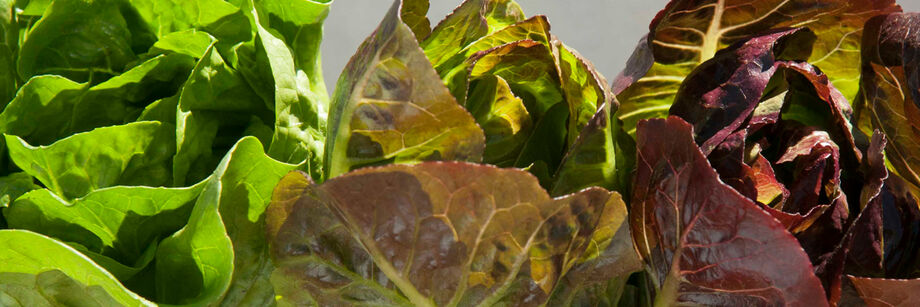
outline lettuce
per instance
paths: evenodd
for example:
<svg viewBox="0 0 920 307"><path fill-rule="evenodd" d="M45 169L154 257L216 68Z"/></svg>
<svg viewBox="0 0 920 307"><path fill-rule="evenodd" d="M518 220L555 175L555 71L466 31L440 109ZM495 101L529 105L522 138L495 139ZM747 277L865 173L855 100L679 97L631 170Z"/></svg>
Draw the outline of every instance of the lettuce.
<svg viewBox="0 0 920 307"><path fill-rule="evenodd" d="M650 32L611 84L588 60L551 33L546 16L528 16L514 0L466 0L440 22L428 20L428 0L396 0L348 63L330 96L319 68L323 23L333 5L330 0L0 0L0 263L0 305L25 306L236 306L309 305L448 306L894 305L915 303L920 274L920 180L914 171L918 166L920 15L901 12L894 0L670 1L651 23Z"/></svg>

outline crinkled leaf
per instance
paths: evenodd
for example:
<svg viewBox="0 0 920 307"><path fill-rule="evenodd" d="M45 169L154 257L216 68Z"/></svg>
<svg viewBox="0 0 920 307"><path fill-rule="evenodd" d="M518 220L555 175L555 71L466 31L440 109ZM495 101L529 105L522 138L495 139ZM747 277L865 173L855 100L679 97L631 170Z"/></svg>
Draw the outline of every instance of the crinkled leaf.
<svg viewBox="0 0 920 307"><path fill-rule="evenodd" d="M676 115L693 124L697 140L704 154L708 154L727 137L745 124L757 106L769 82L779 65L786 60L802 60L808 57L810 50L801 46L808 46L816 38L810 31L799 29L792 29L755 37L724 50L717 54L715 58L703 63L687 76L670 109L670 115Z"/></svg>
<svg viewBox="0 0 920 307"><path fill-rule="evenodd" d="M145 105L165 96L174 94L187 76L190 69L194 64L192 59L185 55L177 54L157 56L146 61L124 73L92 87L87 84L79 84L62 77L54 75L40 76L30 79L20 90L0 116L0 132L16 135L33 144L40 145L47 145L72 134L91 130L100 127L123 124L134 121ZM71 116L61 116L61 114L71 114Z"/></svg>
<svg viewBox="0 0 920 307"><path fill-rule="evenodd" d="M790 198L779 208L786 212L804 214L820 204L818 199L823 195L828 200L833 200L840 196L841 169L838 145L831 140L829 135L823 131L815 131L809 128L803 128L784 135L789 143L784 152L775 163L779 164L788 163L793 164L795 177L788 185L790 192Z"/></svg>
<svg viewBox="0 0 920 307"><path fill-rule="evenodd" d="M454 162L430 162L411 166L399 165L361 169L327 181L321 185L311 184L303 173L291 173L276 188L267 218L271 250L277 266L272 280L284 303L292 304L414 304L418 306L457 304L461 305L526 303L542 304L570 267L586 257L585 250L598 251L598 242L592 240L600 229L605 239L612 235L616 215L622 216L623 204L604 189L594 188L552 200L533 177L525 171Z"/></svg>
<svg viewBox="0 0 920 307"><path fill-rule="evenodd" d="M436 67L482 37L493 33L518 22L524 20L524 14L519 5L514 0L466 0L435 27L427 37L419 36L419 40L425 39L420 44L429 59ZM518 39L523 39L527 36L523 36Z"/></svg>
<svg viewBox="0 0 920 307"><path fill-rule="evenodd" d="M850 275L848 277L858 291L860 296L868 306L873 307L896 306L911 306L920 304L920 297L917 296L920 291L920 280L916 279L895 279L869 278L857 277Z"/></svg>
<svg viewBox="0 0 920 307"><path fill-rule="evenodd" d="M5 135L10 157L25 172L34 177L56 194L66 199L71 199L81 197L94 190L117 185L138 185L157 186L167 184L170 173L169 161L174 151L172 143L172 126L155 122L138 122L125 125L99 128L89 132L76 134L47 146L33 147L17 136Z"/></svg>
<svg viewBox="0 0 920 307"><path fill-rule="evenodd" d="M245 15L233 4L220 0L129 0L132 6L146 23L156 36L161 38L175 32L191 29L203 30L223 41L230 43L250 40L252 31Z"/></svg>
<svg viewBox="0 0 920 307"><path fill-rule="evenodd" d="M255 88L255 90L270 93L269 101L274 101L275 118L274 129L269 155L284 162L298 163L308 161L307 168L315 177L320 178L325 134L325 123L328 100L325 87L316 61L319 57L318 44L322 37L322 23L328 11L328 4L299 1L259 1L251 13L256 23L257 53L256 64L267 66L268 70L263 71L269 75L260 77L271 82L268 88ZM282 33L270 27L272 26L295 33Z"/></svg>
<svg viewBox="0 0 920 307"><path fill-rule="evenodd" d="M464 78L461 84L448 82L448 87L461 86L452 90L460 91L455 93L459 97L465 97L467 90L467 80L476 80L484 78L499 77L506 82L509 90L508 96L519 97L531 122L539 123L547 116L549 109L564 102L563 95L559 87L558 77L555 73L555 65L550 51L546 46L533 41L520 41L500 46L478 54L469 60L470 66L469 76ZM509 152L504 155L505 159L493 160L483 160L487 163L506 166L523 154L518 150ZM463 98L469 111L481 104L487 105L497 101L472 101ZM531 129L523 131L522 136L525 140L531 137L535 131ZM562 151L562 147L550 147L546 150ZM567 131L564 123L559 129L563 132ZM490 123L479 121L480 126L485 126ZM483 95L469 98L483 98ZM472 89L471 94L475 94L476 89Z"/></svg>
<svg viewBox="0 0 920 307"><path fill-rule="evenodd" d="M101 305L118 304L128 306L154 306L154 304L129 291L117 281L114 277L85 256L63 243L35 233L23 230L0 230L0 286L0 303L7 305L37 306L78 305L91 302Z"/></svg>
<svg viewBox="0 0 920 307"><path fill-rule="evenodd" d="M677 117L641 122L637 133L639 158L633 189L630 223L638 249L647 261L650 272L659 290L655 299L656 305L689 304L713 305L784 304L824 306L828 302L820 295L822 288L807 257L795 239L774 219L748 199L718 180L718 176L694 142L692 126Z"/></svg>
<svg viewBox="0 0 920 307"><path fill-rule="evenodd" d="M439 62L433 62L436 70L443 80L447 80L447 84L452 83L462 84L468 73L469 59L478 53L483 52L501 46L524 40L534 41L542 44L548 47L550 39L549 28L549 24L545 16L535 16L528 19L524 20L503 28L483 37L477 39L457 52L450 54L451 56ZM459 91L454 91L453 88L458 88L461 86L449 86L453 93L466 94ZM457 98L462 101L462 97Z"/></svg>
<svg viewBox="0 0 920 307"><path fill-rule="evenodd" d="M755 34L775 29L790 27L807 27L816 33L817 38L808 61L823 68L835 86L841 89L847 99L852 100L857 91L856 84L858 72L856 68L858 53L852 51L858 49L863 23L873 16L901 10L892 0L875 1L863 0L850 1L830 0L768 0L762 1L722 0L692 1L672 0L656 17L650 25L650 33L646 41L639 44L648 44L654 63L643 77L621 92L618 97L622 101L621 118L630 132L640 119L664 117L685 77L697 66L714 57L718 50ZM648 57L638 57L636 62L642 63ZM728 78L720 73L713 78ZM804 49L812 45L799 45Z"/></svg>
<svg viewBox="0 0 920 307"><path fill-rule="evenodd" d="M140 19L136 12L124 2L115 0L63 0L52 2L41 18L30 30L19 51L17 65L20 78L27 81L33 75L58 74L77 81L102 80L121 73L130 62L137 59L136 54L147 50L155 40L154 35Z"/></svg>
<svg viewBox="0 0 920 307"><path fill-rule="evenodd" d="M375 33L364 42L342 73L334 95L326 142L326 161L325 174L328 179L358 167L389 162L414 162L426 160L481 160L485 140L483 133L466 110L458 104L438 78L430 63L419 47L412 30L399 18L402 1L396 1Z"/></svg>
<svg viewBox="0 0 920 307"><path fill-rule="evenodd" d="M176 114L176 154L173 159L173 184L180 185L198 181L208 176L217 164L226 150L233 146L237 139L246 133L249 126L270 124L274 116L268 105L254 93L238 71L228 65L217 51L213 42L196 65L180 92Z"/></svg>

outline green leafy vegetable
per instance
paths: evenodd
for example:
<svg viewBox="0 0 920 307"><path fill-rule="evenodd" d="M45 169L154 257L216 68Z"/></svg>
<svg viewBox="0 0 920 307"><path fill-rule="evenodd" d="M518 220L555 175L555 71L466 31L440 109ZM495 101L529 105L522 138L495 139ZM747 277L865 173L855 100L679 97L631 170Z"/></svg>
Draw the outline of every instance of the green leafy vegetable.
<svg viewBox="0 0 920 307"><path fill-rule="evenodd" d="M117 304L127 306L155 306L152 303L127 290L110 274L74 249L56 240L26 230L0 230L0 278L0 301L5 305L24 306L80 305L85 304L108 305Z"/></svg>
<svg viewBox="0 0 920 307"><path fill-rule="evenodd" d="M77 134L47 146L34 147L15 136L5 135L10 157L22 169L58 195L67 199L77 198L97 189L118 185L143 185L154 186L168 183L169 174L168 161L173 150L169 143L171 127L157 122L138 122L127 125L101 128L89 132Z"/></svg>

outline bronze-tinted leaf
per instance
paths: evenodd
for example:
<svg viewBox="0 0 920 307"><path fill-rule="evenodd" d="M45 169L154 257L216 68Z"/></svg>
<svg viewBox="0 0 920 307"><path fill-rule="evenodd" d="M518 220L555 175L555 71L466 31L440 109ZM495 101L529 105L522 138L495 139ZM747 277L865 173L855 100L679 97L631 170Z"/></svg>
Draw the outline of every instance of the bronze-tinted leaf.
<svg viewBox="0 0 920 307"><path fill-rule="evenodd" d="M908 306L915 306L920 305L920 279L893 279L871 278L864 278L852 276L848 276L850 280L858 291L860 296L869 307Z"/></svg>
<svg viewBox="0 0 920 307"><path fill-rule="evenodd" d="M524 20L524 14L518 4L511 0L466 0L435 27L430 36L421 41L421 45L429 59L436 67L459 52L466 47L482 37ZM524 36L518 39L528 38Z"/></svg>
<svg viewBox="0 0 920 307"><path fill-rule="evenodd" d="M639 126L637 143L639 155L631 205L630 223L637 246L647 262L654 281L658 289L655 305L693 304L706 305L784 305L825 306L827 302L822 295L821 284L814 274L811 264L796 240L776 221L754 203L720 181L716 172L709 164L693 140L692 127L678 117L643 121Z"/></svg>
<svg viewBox="0 0 920 307"><path fill-rule="evenodd" d="M485 141L482 130L478 127L469 113L460 106L443 85L419 46L411 28L404 23L400 16L403 1L397 0L375 33L366 40L344 70L334 95L327 140L325 166L327 178L336 176L358 167L389 162L414 162L426 160L464 160L477 161L481 159Z"/></svg>
<svg viewBox="0 0 920 307"><path fill-rule="evenodd" d="M604 212L605 216L601 218L606 224L598 225L592 238L592 243L575 266L566 274L547 305L551 306L596 305L607 300L615 302L619 299L619 295L611 295L610 291L622 291L631 272L642 270L642 262L635 248L629 228L626 206L619 194L613 194Z"/></svg>
<svg viewBox="0 0 920 307"><path fill-rule="evenodd" d="M524 171L456 162L429 162L413 165L397 165L360 169L315 186L303 173L290 173L277 187L267 215L269 240L276 267L272 281L285 302L293 304L368 304L463 305L513 303L517 305L538 305L546 301L565 273L575 265L593 259L611 257L601 252L611 250L613 236L625 209L620 199L604 189L593 188L552 200L533 176ZM624 244L617 244L614 253L624 253Z"/></svg>
<svg viewBox="0 0 920 307"><path fill-rule="evenodd" d="M418 40L422 40L429 35L431 31L430 22L427 17L427 13L429 8L429 0L404 0L403 3L400 14L402 19L405 23L413 32Z"/></svg>

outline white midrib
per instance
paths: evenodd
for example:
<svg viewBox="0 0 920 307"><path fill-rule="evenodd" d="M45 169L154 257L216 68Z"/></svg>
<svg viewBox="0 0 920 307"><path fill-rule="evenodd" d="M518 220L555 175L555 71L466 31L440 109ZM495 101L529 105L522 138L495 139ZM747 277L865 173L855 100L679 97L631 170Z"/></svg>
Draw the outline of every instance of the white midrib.
<svg viewBox="0 0 920 307"><path fill-rule="evenodd" d="M709 59L713 58L719 46L719 41L722 33L721 22L724 13L725 5L724 0L717 0L715 6L712 20L703 38L703 43L700 52L700 63L704 62Z"/></svg>

